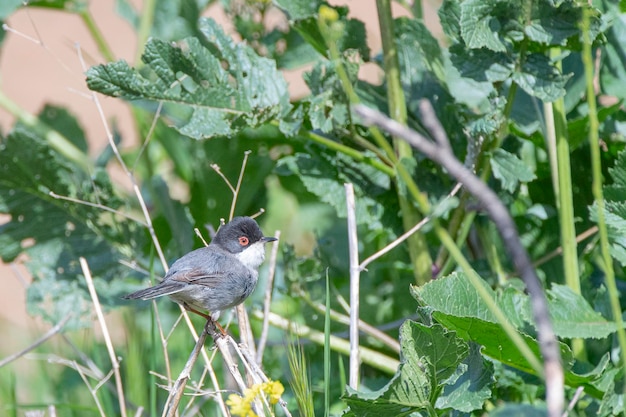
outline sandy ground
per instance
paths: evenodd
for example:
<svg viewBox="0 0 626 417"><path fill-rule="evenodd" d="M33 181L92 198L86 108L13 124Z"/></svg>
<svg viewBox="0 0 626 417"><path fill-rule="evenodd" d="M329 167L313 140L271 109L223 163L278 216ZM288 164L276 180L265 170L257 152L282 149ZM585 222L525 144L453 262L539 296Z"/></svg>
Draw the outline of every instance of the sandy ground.
<svg viewBox="0 0 626 417"><path fill-rule="evenodd" d="M107 144L102 121L94 104L87 96L88 91L84 84L84 71L78 52L79 48L87 66L103 62L81 19L71 14L33 8L15 13L7 22L13 33L8 34L2 47L0 61L0 84L2 92L25 111L35 114L47 103L64 106L77 115L87 133L94 153L98 152ZM3 288L0 292L0 325L4 334L11 329L21 329L20 333L25 340L33 340L47 325L27 315L25 305L25 289L30 279L24 267L20 265L0 265L0 277ZM115 0L91 1L91 8L97 24L117 57L132 61L136 47L133 32L129 24L115 14ZM351 16L364 21L368 31L368 39L373 53L380 52L380 40L374 0L352 0L348 1L331 1L331 3L347 5L351 11ZM116 120L128 146L139 142L133 130L129 110L123 102L116 99L100 97L107 120ZM301 71L294 71L286 74L292 94L297 97L307 93L300 75ZM425 3L427 25L437 31L438 21L435 10L437 1ZM0 129L6 133L14 122L12 115L0 107ZM377 81L380 77L379 69L369 64L361 73L362 77ZM229 27L219 6L210 8L209 14ZM398 16L407 13L401 8L394 4L394 14ZM0 357L11 349L3 343L0 347ZM18 339L15 343L24 346ZM0 217L0 223L7 220Z"/></svg>

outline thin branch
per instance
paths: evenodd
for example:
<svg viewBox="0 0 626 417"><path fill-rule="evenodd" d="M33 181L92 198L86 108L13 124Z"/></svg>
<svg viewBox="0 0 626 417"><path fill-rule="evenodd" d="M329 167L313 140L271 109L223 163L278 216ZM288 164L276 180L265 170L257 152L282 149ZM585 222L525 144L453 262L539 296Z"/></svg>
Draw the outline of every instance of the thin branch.
<svg viewBox="0 0 626 417"><path fill-rule="evenodd" d="M179 403L184 391L194 365L203 347L208 335L206 327L201 333L190 355L188 360L171 389L163 411L162 417L173 417L177 412Z"/></svg>
<svg viewBox="0 0 626 417"><path fill-rule="evenodd" d="M270 255L268 277L266 287L263 307L264 317L262 324L262 329L257 348L256 362L261 365L269 331L269 322L267 317L270 309L274 284L274 280L279 242L281 231L276 231L274 236L277 240L272 243L272 247Z"/></svg>
<svg viewBox="0 0 626 417"><path fill-rule="evenodd" d="M359 387L360 362L359 343L359 316L360 274L358 248L358 243L355 200L353 184L347 183L344 185L346 196L348 237L349 249L350 279L350 339L349 386L356 391Z"/></svg>
<svg viewBox="0 0 626 417"><path fill-rule="evenodd" d="M395 136L401 137L423 153L429 158L442 166L473 195L479 200L497 227L516 267L525 283L531 299L534 319L537 327L539 343L544 362L544 370L546 382L546 399L550 417L560 417L563 407L564 378L557 338L554 333L549 315L547 303L542 287L533 267L529 255L521 243L516 227L506 208L493 191L469 170L449 151L430 141L418 133L390 119L378 111L359 105L354 109L365 123L375 125ZM424 100L420 103L420 109L423 119L431 119L434 132L432 136L446 135L428 101Z"/></svg>
<svg viewBox="0 0 626 417"><path fill-rule="evenodd" d="M313 329L305 325L296 323L275 313L269 312L269 321L272 326L291 332L301 338L306 338L322 347L325 342L325 337L324 333ZM361 346L360 351L361 359L363 363L392 375L396 372L400 363L397 359L391 357L372 349ZM330 345L332 349L345 355L348 355L350 350L349 342L346 340L334 335L330 335ZM263 319L263 312L256 310L252 310L252 316L261 320Z"/></svg>
<svg viewBox="0 0 626 417"><path fill-rule="evenodd" d="M368 335L382 343L394 351L400 354L400 345L397 340L389 336L378 328L360 319L359 320L359 331ZM306 293L302 292L298 296L320 314L324 314L326 311L326 307L324 304L313 301ZM346 325L350 325L350 317L335 310L329 309L331 319L335 321ZM347 302L339 294L338 299L340 303L346 303L344 308L349 315L350 308Z"/></svg>
<svg viewBox="0 0 626 417"><path fill-rule="evenodd" d="M232 220L234 213L243 178L248 159L251 153L250 149L244 152L244 158L241 167L240 172L237 183L235 189L233 193L233 198L229 215L229 220Z"/></svg>
<svg viewBox="0 0 626 417"><path fill-rule="evenodd" d="M162 110L163 105L163 101L159 101L157 108L154 115L149 129L145 139L136 157L132 167L131 172L135 172L138 163L140 159L148 145L152 137Z"/></svg>
<svg viewBox="0 0 626 417"><path fill-rule="evenodd" d="M119 363L116 355L113 346L104 316L87 262L85 258L81 257L79 259L82 271L86 280L87 285L102 332L105 343L111 362L115 378L118 399L121 415L123 417L127 416L126 406L125 402Z"/></svg>
<svg viewBox="0 0 626 417"><path fill-rule="evenodd" d="M98 203L94 203L87 201L57 194L51 190L48 195L53 198L78 204L96 208L105 211L118 215L129 220L137 223L142 226L147 227L147 224L143 221L107 206Z"/></svg>
<svg viewBox="0 0 626 417"><path fill-rule="evenodd" d="M367 265L368 265L375 260L381 257L396 247L410 237L414 233L415 233L431 220L431 216L426 216L419 222L414 226L396 239L380 250L364 260L359 266L359 270L362 271L366 270ZM458 193L461 187L461 183L457 183L451 192L445 197L444 201Z"/></svg>
<svg viewBox="0 0 626 417"><path fill-rule="evenodd" d="M0 361L0 368L8 364L24 355L29 352L33 350L44 343L49 339L60 332L72 316L72 313L69 313L64 317L54 326L44 334L44 335L27 347L18 352L12 354Z"/></svg>
<svg viewBox="0 0 626 417"><path fill-rule="evenodd" d="M168 265L156 235L151 219L150 215L140 190L134 177L124 162L110 130L102 107L96 93L92 91L91 95L101 120L107 138L110 146L120 165L131 182L133 190L139 202L143 214L146 220L146 224L159 258L165 270L168 271ZM76 48L79 60L84 71L87 71L87 67L82 55L82 48L77 43Z"/></svg>

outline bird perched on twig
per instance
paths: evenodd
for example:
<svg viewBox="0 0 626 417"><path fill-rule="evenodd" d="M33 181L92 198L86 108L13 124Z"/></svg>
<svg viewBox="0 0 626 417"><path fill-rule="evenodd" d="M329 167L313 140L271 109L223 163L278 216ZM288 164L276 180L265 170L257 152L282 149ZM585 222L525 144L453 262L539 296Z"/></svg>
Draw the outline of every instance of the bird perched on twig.
<svg viewBox="0 0 626 417"><path fill-rule="evenodd" d="M258 279L258 268L265 258L265 243L276 241L275 237L264 237L256 221L249 217L235 217L228 223L222 226L208 246L194 250L175 261L161 282L154 286L124 296L125 299L138 299L147 300L166 295L189 311L196 313L217 324L224 335L224 331L216 321L222 311L240 304L255 290Z"/></svg>

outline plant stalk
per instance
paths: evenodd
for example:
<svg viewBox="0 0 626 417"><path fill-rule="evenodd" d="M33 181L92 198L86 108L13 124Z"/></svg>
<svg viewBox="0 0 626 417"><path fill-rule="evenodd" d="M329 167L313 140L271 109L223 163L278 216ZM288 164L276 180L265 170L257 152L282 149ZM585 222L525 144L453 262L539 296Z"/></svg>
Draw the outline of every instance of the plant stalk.
<svg viewBox="0 0 626 417"><path fill-rule="evenodd" d="M608 291L612 314L617 326L617 337L620 347L622 372L626 374L626 336L620 303L620 296L616 284L605 217L605 204L603 194L603 184L600 152L599 135L598 131L599 125L594 84L594 63L592 55L592 47L589 32L589 9L584 7L583 12L582 26L583 44L582 59L585 73L587 101L589 109L589 138L593 179L592 184L592 190L597 206L597 221L601 253L604 264L605 282ZM622 394L626 397L626 384L622 385ZM623 415L626 416L626 408L623 408Z"/></svg>
<svg viewBox="0 0 626 417"><path fill-rule="evenodd" d="M390 0L376 0L382 42L384 67L387 86L387 98L391 118L402 124L407 124L407 112L404 92L402 88L401 81L397 47L395 42ZM414 277L417 285L421 285L429 281L432 277L432 262L424 236L420 233L415 233L407 241ZM406 196L401 187L397 187L397 191L404 229L406 231L421 220L421 216ZM393 144L394 150L398 160L398 164L402 164L404 159L413 160L413 153L410 145L399 138L393 137Z"/></svg>

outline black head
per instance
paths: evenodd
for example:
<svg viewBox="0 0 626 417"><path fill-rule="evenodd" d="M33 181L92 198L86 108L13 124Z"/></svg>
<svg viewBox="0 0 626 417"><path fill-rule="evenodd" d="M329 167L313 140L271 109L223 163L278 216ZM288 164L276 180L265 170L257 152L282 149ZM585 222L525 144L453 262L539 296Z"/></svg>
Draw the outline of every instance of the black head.
<svg viewBox="0 0 626 417"><path fill-rule="evenodd" d="M217 233L211 243L213 245L217 245L231 253L237 254L258 242L264 243L276 240L274 237L264 237L256 221L249 217L235 217L228 223L219 228Z"/></svg>

